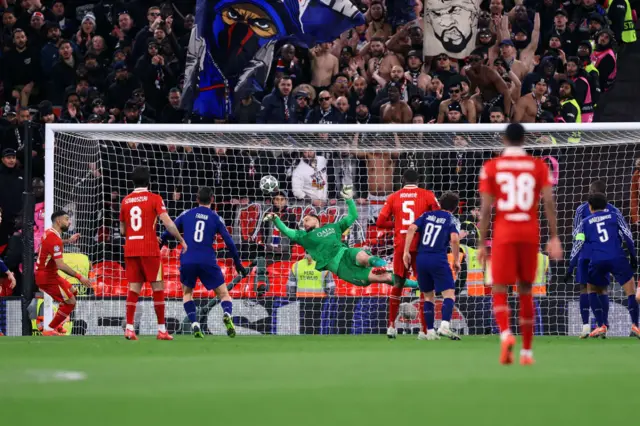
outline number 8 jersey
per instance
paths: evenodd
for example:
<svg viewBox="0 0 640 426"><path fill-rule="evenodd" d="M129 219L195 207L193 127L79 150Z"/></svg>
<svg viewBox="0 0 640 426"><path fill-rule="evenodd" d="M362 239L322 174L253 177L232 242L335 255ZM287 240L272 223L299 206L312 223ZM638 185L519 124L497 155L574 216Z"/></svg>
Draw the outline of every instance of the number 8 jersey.
<svg viewBox="0 0 640 426"><path fill-rule="evenodd" d="M543 187L551 184L548 166L543 160L527 154L521 147L507 147L500 156L485 162L480 173L479 191L494 196L496 213L492 238L494 243L527 242L539 244L539 223L538 219L540 194Z"/></svg>
<svg viewBox="0 0 640 426"><path fill-rule="evenodd" d="M137 188L122 201L119 221L125 224L126 230L124 253L125 257L156 257L160 256L160 252L156 228L158 216L166 212L166 208L162 199L162 197L149 191L145 188Z"/></svg>

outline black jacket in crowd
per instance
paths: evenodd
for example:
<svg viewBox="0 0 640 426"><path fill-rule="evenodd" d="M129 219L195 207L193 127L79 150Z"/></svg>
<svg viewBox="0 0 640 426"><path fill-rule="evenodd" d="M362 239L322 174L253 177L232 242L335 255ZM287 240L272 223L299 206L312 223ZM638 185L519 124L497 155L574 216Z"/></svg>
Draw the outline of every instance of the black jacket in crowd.
<svg viewBox="0 0 640 426"><path fill-rule="evenodd" d="M328 111L322 111L320 107L317 106L309 112L305 120L305 124L340 124L344 123L345 118L344 114L340 112L337 108L331 106Z"/></svg>
<svg viewBox="0 0 640 426"><path fill-rule="evenodd" d="M296 103L292 94L291 94L285 98L277 87L270 94L264 97L260 112L257 118L257 123L264 124L294 124L297 122L296 109ZM285 118L285 102L288 107L289 113L288 119Z"/></svg>
<svg viewBox="0 0 640 426"><path fill-rule="evenodd" d="M0 246L6 244L10 236L13 232L14 222L14 218L18 215L22 208L21 198L22 200L23 184L22 172L17 166L13 168L9 168L0 162L0 208L2 208L3 214L2 222L0 225Z"/></svg>
<svg viewBox="0 0 640 426"><path fill-rule="evenodd" d="M28 45L24 51L19 52L14 48L8 52L4 59L4 89L6 94L10 95L15 86L24 85L33 82L37 85L41 80L42 76L40 66L40 52Z"/></svg>

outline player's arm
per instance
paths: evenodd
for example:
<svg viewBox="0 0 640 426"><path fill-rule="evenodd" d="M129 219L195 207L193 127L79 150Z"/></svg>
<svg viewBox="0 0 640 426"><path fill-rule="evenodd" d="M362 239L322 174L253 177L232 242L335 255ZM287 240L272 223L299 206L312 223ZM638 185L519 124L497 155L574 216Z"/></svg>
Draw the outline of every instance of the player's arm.
<svg viewBox="0 0 640 426"><path fill-rule="evenodd" d="M618 222L619 232L625 242L628 251L630 255L630 260L635 269L637 267L637 256L634 242L632 233L626 221L622 215L619 210L616 210L617 224Z"/></svg>
<svg viewBox="0 0 640 426"><path fill-rule="evenodd" d="M460 272L461 268L460 255L460 245L459 226L454 222L452 225L452 230L450 234L450 245L452 250L453 262L453 267L456 274Z"/></svg>
<svg viewBox="0 0 640 426"><path fill-rule="evenodd" d="M573 222L573 228L572 235L575 240L577 233L577 228L581 225L584 208L588 208L589 207L585 204L581 204L576 210Z"/></svg>
<svg viewBox="0 0 640 426"><path fill-rule="evenodd" d="M77 279L84 285L88 287L92 287L92 283L89 279L73 269L66 264L63 259L61 252L59 258L54 254L54 258L57 268L61 271L68 275Z"/></svg>
<svg viewBox="0 0 640 426"><path fill-rule="evenodd" d="M345 186L342 191L341 194L345 201L348 208L348 212L346 217L342 218L338 223L343 232L353 225L358 217L357 207L355 203L352 198L353 194L350 185L349 187Z"/></svg>
<svg viewBox="0 0 640 426"><path fill-rule="evenodd" d="M236 269L241 275L245 276L249 273L242 264L238 251L232 238L222 221L218 220L216 231L222 238L234 261Z"/></svg>
<svg viewBox="0 0 640 426"><path fill-rule="evenodd" d="M481 192L480 220L478 224L479 238L479 248L484 248L485 247L488 234L489 222L490 224L492 206L494 202L494 197L489 193L485 192Z"/></svg>
<svg viewBox="0 0 640 426"><path fill-rule="evenodd" d="M543 186L543 187L541 192L544 206L545 214L548 224L550 236L550 239L547 246L547 250L551 259L558 260L562 258L562 247L557 232L557 220L554 197L553 196L552 186L550 184ZM548 176L548 169L545 168L547 174Z"/></svg>
<svg viewBox="0 0 640 426"><path fill-rule="evenodd" d="M127 236L126 235L126 223L122 221L120 221L120 235L123 237Z"/></svg>
<svg viewBox="0 0 640 426"><path fill-rule="evenodd" d="M411 261L411 257L410 250L413 239L419 227L415 224L413 224L408 227L405 237L405 245L403 255L403 261L406 268L409 268Z"/></svg>
<svg viewBox="0 0 640 426"><path fill-rule="evenodd" d="M159 214L159 217L169 234L175 238L182 245L183 249L183 253L185 253L188 247L175 223L166 212Z"/></svg>
<svg viewBox="0 0 640 426"><path fill-rule="evenodd" d="M392 219L393 215L392 206L392 201L391 197L389 197L380 212L378 217L376 221L376 226L382 228L394 228L394 222Z"/></svg>
<svg viewBox="0 0 640 426"><path fill-rule="evenodd" d="M298 236L298 231L292 229L287 226L276 214L272 213L267 213L264 218L263 221L267 222L272 220L274 224L279 231L293 242L297 242Z"/></svg>
<svg viewBox="0 0 640 426"><path fill-rule="evenodd" d="M160 238L160 240L161 246L165 245L171 235L168 230L169 229L165 229ZM181 234L183 231L183 215L180 215L174 222L175 226Z"/></svg>
<svg viewBox="0 0 640 426"><path fill-rule="evenodd" d="M579 255L586 241L586 237L584 231L584 221L581 221L575 231L575 235L571 253L570 256L570 260L568 269L564 279L565 284L573 273L578 261Z"/></svg>
<svg viewBox="0 0 640 426"><path fill-rule="evenodd" d="M13 289L16 285L16 281L14 275L5 264L1 259L0 262L0 273L1 273L7 276L7 278L10 282L10 287Z"/></svg>

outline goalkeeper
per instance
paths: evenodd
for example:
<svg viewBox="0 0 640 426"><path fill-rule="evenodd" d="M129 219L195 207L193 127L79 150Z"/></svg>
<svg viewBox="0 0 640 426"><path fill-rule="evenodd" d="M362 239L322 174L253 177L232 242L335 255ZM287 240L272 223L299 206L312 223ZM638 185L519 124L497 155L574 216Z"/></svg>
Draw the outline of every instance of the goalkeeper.
<svg viewBox="0 0 640 426"><path fill-rule="evenodd" d="M318 216L314 214L308 214L303 219L303 230L294 230L287 227L273 212L265 215L264 221L273 221L276 227L293 242L301 245L316 263L316 270L329 270L341 279L357 286L367 286L372 283L382 283L393 284L392 274L384 268L386 262L379 257L374 256L360 248L349 248L342 240L342 235L356 220L358 216L356 205L352 198L353 194L351 186L344 186L341 195L345 200L348 207L348 215L336 223L332 223L321 227Z"/></svg>

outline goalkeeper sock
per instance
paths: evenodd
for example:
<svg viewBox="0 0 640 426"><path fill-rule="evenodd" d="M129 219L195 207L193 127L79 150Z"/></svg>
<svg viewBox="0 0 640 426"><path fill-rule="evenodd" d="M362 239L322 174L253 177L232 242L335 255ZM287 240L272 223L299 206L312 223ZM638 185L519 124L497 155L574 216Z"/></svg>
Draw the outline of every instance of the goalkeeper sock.
<svg viewBox="0 0 640 426"><path fill-rule="evenodd" d="M426 325L427 330L432 330L434 327L435 312L435 308L434 303L429 301L425 301L424 304L424 317Z"/></svg>
<svg viewBox="0 0 640 426"><path fill-rule="evenodd" d="M507 293L498 292L493 294L493 308L495 319L501 334L506 332L510 332L510 312L507 299Z"/></svg>
<svg viewBox="0 0 640 426"><path fill-rule="evenodd" d="M133 328L134 321L136 309L139 297L139 294L133 291L129 290L126 301L126 324L131 326L131 330Z"/></svg>
<svg viewBox="0 0 640 426"><path fill-rule="evenodd" d="M154 308L156 313L159 330L163 332L166 331L165 324L165 299L164 290L154 290L152 295L154 303Z"/></svg>
<svg viewBox="0 0 640 426"><path fill-rule="evenodd" d="M401 301L402 288L392 287L391 292L389 299L389 308L388 327L395 327L395 321L398 316L400 301Z"/></svg>
<svg viewBox="0 0 640 426"><path fill-rule="evenodd" d="M590 306L593 313L596 319L597 326L600 327L603 325L603 314L602 309L598 295L595 293L590 293L589 296Z"/></svg>
<svg viewBox="0 0 640 426"><path fill-rule="evenodd" d="M386 261L385 261L381 258L377 256L370 256L368 262L369 266L374 267L382 267L386 265Z"/></svg>
<svg viewBox="0 0 640 426"><path fill-rule="evenodd" d="M609 307L610 303L608 294L602 294L598 295L598 299L599 298L603 314L603 324L609 327L608 317L609 311Z"/></svg>
<svg viewBox="0 0 640 426"><path fill-rule="evenodd" d="M638 301L636 300L635 295L631 295L629 296L628 297L628 310L631 318L632 324L638 326L639 324L639 313L640 315Z"/></svg>
<svg viewBox="0 0 640 426"><path fill-rule="evenodd" d="M522 338L522 350L531 350L534 330L534 309L533 296L530 294L519 294L520 310L519 315Z"/></svg>
<svg viewBox="0 0 640 426"><path fill-rule="evenodd" d="M442 322L446 321L448 323L450 322L452 317L454 305L454 300L450 298L445 298L443 299L442 308Z"/></svg>
<svg viewBox="0 0 640 426"><path fill-rule="evenodd" d="M196 306L194 301L192 300L184 303L184 308L190 322L193 323L197 322L196 310Z"/></svg>
<svg viewBox="0 0 640 426"><path fill-rule="evenodd" d="M50 329L56 330L67 318L71 313L75 307L75 304L60 304L55 316L49 325Z"/></svg>
<svg viewBox="0 0 640 426"><path fill-rule="evenodd" d="M582 320L582 324L589 324L590 311L589 300L589 294L587 293L581 293L580 296L579 300L579 304L580 312Z"/></svg>
<svg viewBox="0 0 640 426"><path fill-rule="evenodd" d="M227 315L232 316L232 302L230 301L222 301L221 304L224 314L229 314Z"/></svg>

